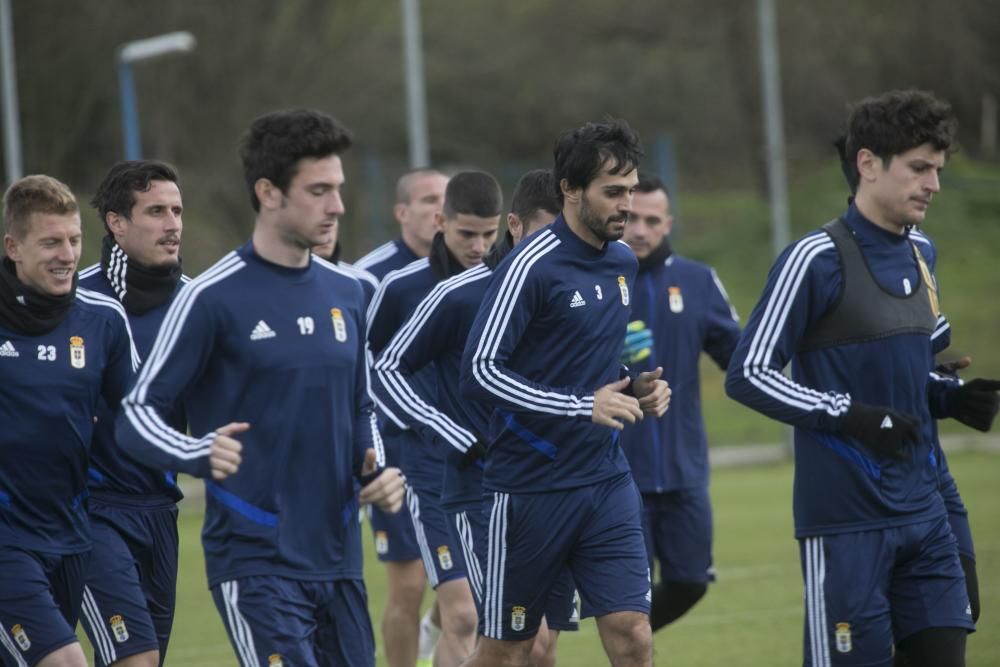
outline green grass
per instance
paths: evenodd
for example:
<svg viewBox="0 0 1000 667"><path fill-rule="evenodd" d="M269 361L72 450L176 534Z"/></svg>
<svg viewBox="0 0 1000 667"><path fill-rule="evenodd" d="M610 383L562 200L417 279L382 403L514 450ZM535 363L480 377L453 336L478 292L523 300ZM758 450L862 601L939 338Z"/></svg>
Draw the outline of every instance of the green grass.
<svg viewBox="0 0 1000 667"><path fill-rule="evenodd" d="M712 493L715 510L715 557L719 577L706 598L691 613L655 636L657 664L689 667L728 665L767 666L800 664L802 628L802 590L797 547L791 533L791 464L720 469L713 472ZM1000 454L968 451L948 457L970 512L976 542L983 615L977 632L969 638L967 667L990 667L1000 664L1000 524L1000 494L995 483L1000 469ZM183 502L180 522L181 566L176 619L167 666L204 667L236 663L206 585L200 545L201 505L196 499ZM593 620L585 621L579 633L562 635L559 664L577 667L606 665ZM370 550L366 555L366 575L372 615L377 629L384 596L384 574ZM365 526L366 546L370 546L370 534Z"/></svg>

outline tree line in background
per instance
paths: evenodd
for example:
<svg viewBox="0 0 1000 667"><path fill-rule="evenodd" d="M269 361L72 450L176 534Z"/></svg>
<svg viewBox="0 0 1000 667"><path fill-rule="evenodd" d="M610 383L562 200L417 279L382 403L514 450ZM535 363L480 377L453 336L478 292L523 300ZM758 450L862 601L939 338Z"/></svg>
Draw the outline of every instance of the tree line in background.
<svg viewBox="0 0 1000 667"><path fill-rule="evenodd" d="M145 0L12 0L25 171L52 173L83 193L91 192L109 165L122 157L121 120L114 60L119 44L175 30L190 30L198 40L196 52L136 66L144 156L172 161L181 171L189 210L196 201L199 220L210 220L226 247L249 230L251 215L237 160L238 137L253 117L275 108L306 106L327 110L354 130L357 148L348 156L349 219L387 218L393 182L407 161L400 5L399 0L175 0L168 2ZM756 6L751 0L637 0L616 6L594 0L478 0L474 3L422 0L421 10L431 148L436 165L471 165L494 171L511 184L519 169L550 164L552 142L561 131L609 114L627 118L649 142L659 135L672 137L682 185L686 189L751 188L764 191ZM950 99L962 122L962 139L968 153L976 154L983 94L1000 95L1000 14L993 0L882 0L777 0L781 67L790 173L833 155L829 142L842 127L847 102L894 87L920 86ZM345 246L360 252L373 235L345 227Z"/></svg>

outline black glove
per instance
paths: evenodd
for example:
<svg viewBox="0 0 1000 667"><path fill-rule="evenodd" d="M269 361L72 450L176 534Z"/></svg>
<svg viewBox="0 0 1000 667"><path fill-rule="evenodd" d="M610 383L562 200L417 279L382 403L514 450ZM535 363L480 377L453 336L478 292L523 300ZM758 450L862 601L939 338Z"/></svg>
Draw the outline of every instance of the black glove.
<svg viewBox="0 0 1000 667"><path fill-rule="evenodd" d="M464 469L474 464L478 461L485 459L487 451L486 446L480 441L478 440L471 445L463 455L461 460L458 465L458 469Z"/></svg>
<svg viewBox="0 0 1000 667"><path fill-rule="evenodd" d="M841 432L859 441L867 448L878 455L905 462L909 459L904 449L907 445L917 443L919 436L919 422L914 418L891 409L856 403L852 403L846 414L841 418L840 427Z"/></svg>
<svg viewBox="0 0 1000 667"><path fill-rule="evenodd" d="M945 400L947 414L962 423L974 429L984 432L989 431L1000 407L1000 397L997 393L1000 389L1000 380L991 380L978 378L970 381L948 394Z"/></svg>

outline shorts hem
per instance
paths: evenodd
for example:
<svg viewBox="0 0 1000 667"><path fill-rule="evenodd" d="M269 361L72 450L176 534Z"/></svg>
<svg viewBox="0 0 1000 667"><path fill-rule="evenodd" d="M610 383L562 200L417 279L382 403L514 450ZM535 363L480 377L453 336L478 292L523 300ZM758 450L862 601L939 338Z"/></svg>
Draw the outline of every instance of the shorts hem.
<svg viewBox="0 0 1000 667"><path fill-rule="evenodd" d="M929 622L921 626L911 630L905 635L898 638L894 638L894 643L898 644L910 637L922 631L934 628L952 628L965 629L970 635L976 631L976 626L971 620L963 618L964 619L947 619L939 621Z"/></svg>
<svg viewBox="0 0 1000 667"><path fill-rule="evenodd" d="M464 571L451 571L447 574L438 577L438 583L434 587L435 589L442 584L460 579L468 579L468 574Z"/></svg>
<svg viewBox="0 0 1000 667"><path fill-rule="evenodd" d="M650 612L650 606L641 607L638 605L622 605L621 607L610 609L597 609L589 608L586 614L581 614L581 619L588 618L598 618L613 613L624 612L631 611L644 614L648 616Z"/></svg>

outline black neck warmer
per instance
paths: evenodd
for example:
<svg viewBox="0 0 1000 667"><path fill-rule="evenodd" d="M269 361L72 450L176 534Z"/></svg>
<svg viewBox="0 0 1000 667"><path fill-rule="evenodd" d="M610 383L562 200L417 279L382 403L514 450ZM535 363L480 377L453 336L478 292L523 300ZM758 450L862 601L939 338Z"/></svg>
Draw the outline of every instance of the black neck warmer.
<svg viewBox="0 0 1000 667"><path fill-rule="evenodd" d="M658 266L662 266L672 253L672 249L668 239L665 235L660 245L644 258L638 260L639 264L639 273L644 273Z"/></svg>
<svg viewBox="0 0 1000 667"><path fill-rule="evenodd" d="M78 277L74 274L72 289L65 295L53 296L28 287L17 279L15 263L9 257L4 257L0 269L0 325L24 335L35 336L47 334L56 328L65 319L75 299Z"/></svg>
<svg viewBox="0 0 1000 667"><path fill-rule="evenodd" d="M432 246L428 257L431 269L438 281L440 281L463 272L466 268L452 255L444 241L444 236L442 232L437 232L434 237L432 242Z"/></svg>
<svg viewBox="0 0 1000 667"><path fill-rule="evenodd" d="M129 258L111 235L105 235L102 245L101 270L110 282L115 294L130 315L141 315L163 304L171 298L182 275L182 270L180 262L174 265L159 267L146 267Z"/></svg>

